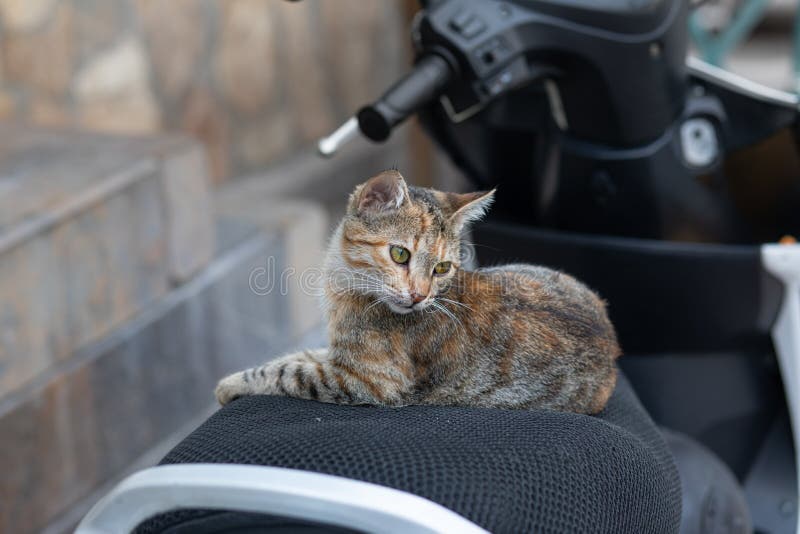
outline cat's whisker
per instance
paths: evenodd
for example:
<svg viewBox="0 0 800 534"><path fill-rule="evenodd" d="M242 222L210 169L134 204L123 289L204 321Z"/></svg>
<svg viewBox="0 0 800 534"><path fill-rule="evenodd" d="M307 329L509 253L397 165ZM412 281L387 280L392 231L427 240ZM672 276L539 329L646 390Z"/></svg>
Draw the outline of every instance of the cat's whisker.
<svg viewBox="0 0 800 534"><path fill-rule="evenodd" d="M445 308L442 304L434 300L430 304L435 307L441 311L445 314L458 326L464 327L459 319L449 310Z"/></svg>
<svg viewBox="0 0 800 534"><path fill-rule="evenodd" d="M369 278L351 277L345 285L346 285L348 289L357 289L377 291L381 291L385 288L385 284L380 280L376 278Z"/></svg>
<svg viewBox="0 0 800 534"><path fill-rule="evenodd" d="M384 281L381 277L356 271L350 271L352 278L355 279L372 282L378 284L383 285Z"/></svg>
<svg viewBox="0 0 800 534"><path fill-rule="evenodd" d="M474 311L472 308L460 302L450 299L445 298L440 296L438 296L434 298L439 301L442 301L450 303L454 305L462 307L470 311Z"/></svg>
<svg viewBox="0 0 800 534"><path fill-rule="evenodd" d="M382 289L381 286L371 285L357 284L353 284L348 287L348 289L369 290L374 290L378 291Z"/></svg>
<svg viewBox="0 0 800 534"><path fill-rule="evenodd" d="M362 313L362 314L365 313L373 307L381 303L386 302L392 298L392 297L388 295L386 296L380 297L376 299L373 303L366 307Z"/></svg>
<svg viewBox="0 0 800 534"><path fill-rule="evenodd" d="M499 250L498 248L494 247L481 243L476 243L468 241L463 240L460 242L464 245L475 247L480 247L487 248L493 250Z"/></svg>
<svg viewBox="0 0 800 534"><path fill-rule="evenodd" d="M335 293L347 293L353 291L382 292L384 287L383 283L377 279L361 277L360 275L356 276L352 275L334 285Z"/></svg>
<svg viewBox="0 0 800 534"><path fill-rule="evenodd" d="M439 309L446 315L454 322L457 324L459 323L458 319L456 318L454 314L445 308L445 307L438 303L436 303L436 307Z"/></svg>
<svg viewBox="0 0 800 534"><path fill-rule="evenodd" d="M353 285L346 287L342 288L338 288L332 292L339 294L350 294L360 292L371 294L373 293L378 294L382 293L382 287L362 286L358 286Z"/></svg>
<svg viewBox="0 0 800 534"><path fill-rule="evenodd" d="M382 287L382 284L372 283L374 282L353 281L346 285L350 287L359 288L378 288Z"/></svg>

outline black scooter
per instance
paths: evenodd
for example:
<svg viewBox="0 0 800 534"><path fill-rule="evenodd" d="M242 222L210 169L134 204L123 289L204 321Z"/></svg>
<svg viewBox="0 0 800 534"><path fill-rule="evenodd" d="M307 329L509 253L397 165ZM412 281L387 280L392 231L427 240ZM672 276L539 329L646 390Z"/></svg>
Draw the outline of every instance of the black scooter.
<svg viewBox="0 0 800 534"><path fill-rule="evenodd" d="M359 133L378 142L387 138L395 126L416 112L432 137L478 187L499 186L493 219L474 230L479 262L527 261L556 267L580 277L607 299L625 354L619 361L624 372L606 409L594 418L570 413L428 406L395 408L336 406L283 397L249 395L219 410L155 466L127 477L97 503L78 526L79 534L128 532L139 525L143 532L299 531L468 533L537 531L582 532L784 533L798 532L797 471L793 443L800 443L800 248L788 235L800 235L800 156L797 144L798 98L762 87L685 56L688 3L667 0L427 0L414 23L415 68L384 95L319 144L327 156ZM642 409L631 382L650 415Z"/></svg>
<svg viewBox="0 0 800 534"><path fill-rule="evenodd" d="M719 532L751 522L757 532L799 533L797 475L793 444L800 442L800 247L783 236L800 236L800 163L797 97L753 83L687 56L688 2L665 0L426 0L412 27L416 58L414 70L319 144L320 153L331 156L344 142L359 134L378 142L386 140L395 126L416 113L430 135L478 188L500 187L492 219L475 230L478 259L486 263L520 260L560 268L585 281L607 299L626 354L619 362L652 417L666 432L682 478L685 532Z"/></svg>

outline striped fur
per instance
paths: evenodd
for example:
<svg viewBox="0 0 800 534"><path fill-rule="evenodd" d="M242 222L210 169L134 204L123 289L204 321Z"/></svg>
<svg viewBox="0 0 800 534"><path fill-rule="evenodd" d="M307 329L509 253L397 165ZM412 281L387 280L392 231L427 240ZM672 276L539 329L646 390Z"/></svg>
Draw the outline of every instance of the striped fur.
<svg viewBox="0 0 800 534"><path fill-rule="evenodd" d="M462 228L485 212L494 192L460 195L407 186L397 171L384 172L358 187L350 198L347 214L332 237L325 263L329 348L288 355L223 379L215 392L221 405L246 394L275 394L342 404L404 405L427 404L553 409L594 414L604 407L616 383L615 360L621 353L603 302L593 292L572 277L546 268L520 264L469 271L459 268ZM410 250L411 258L407 265L395 264L388 252L392 244ZM433 265L448 260L454 266L447 275L433 275Z"/></svg>

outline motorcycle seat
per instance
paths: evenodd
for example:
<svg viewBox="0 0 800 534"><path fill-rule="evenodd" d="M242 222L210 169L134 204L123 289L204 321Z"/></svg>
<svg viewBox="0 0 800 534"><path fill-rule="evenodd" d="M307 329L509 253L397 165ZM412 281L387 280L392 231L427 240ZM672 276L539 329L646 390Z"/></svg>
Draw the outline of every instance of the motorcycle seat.
<svg viewBox="0 0 800 534"><path fill-rule="evenodd" d="M672 457L663 439L622 373L608 406L596 416L538 410L534 411L427 406L388 408L337 405L273 396L245 396L223 407L168 454L161 463L219 463L254 464L308 470L370 482L416 494L448 508L493 533L546 532L612 532L617 533L676 532L681 518L681 485ZM296 520L235 512L185 510L158 515L139 526L138 532L198 533L267 531L288 532L347 532Z"/></svg>

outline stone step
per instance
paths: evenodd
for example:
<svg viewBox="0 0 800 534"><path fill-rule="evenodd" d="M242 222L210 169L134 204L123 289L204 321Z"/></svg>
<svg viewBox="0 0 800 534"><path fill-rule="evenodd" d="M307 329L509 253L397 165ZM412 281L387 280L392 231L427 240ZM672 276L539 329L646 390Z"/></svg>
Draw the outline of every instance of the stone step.
<svg viewBox="0 0 800 534"><path fill-rule="evenodd" d="M169 291L172 286L186 281L209 261L213 252L214 235L208 172L204 154L196 143L175 136L131 137L36 129L26 126L0 123L0 398L23 388L39 375L69 359L77 349L100 338Z"/></svg>
<svg viewBox="0 0 800 534"><path fill-rule="evenodd" d="M217 229L221 248L207 267L185 284L166 292L122 326L48 369L25 388L0 402L0 532L37 532L55 517L71 513L73 506L125 471L134 460L201 413L206 413L213 402L213 387L221 376L285 352L307 334L292 326L287 292L253 290L253 275L267 268L279 273L288 269L290 240L320 241L319 225L303 222L313 208L305 207L291 216L283 203L285 226L275 225L271 232L236 217L224 220ZM297 229L308 228L304 238ZM319 313L313 327L319 326Z"/></svg>

